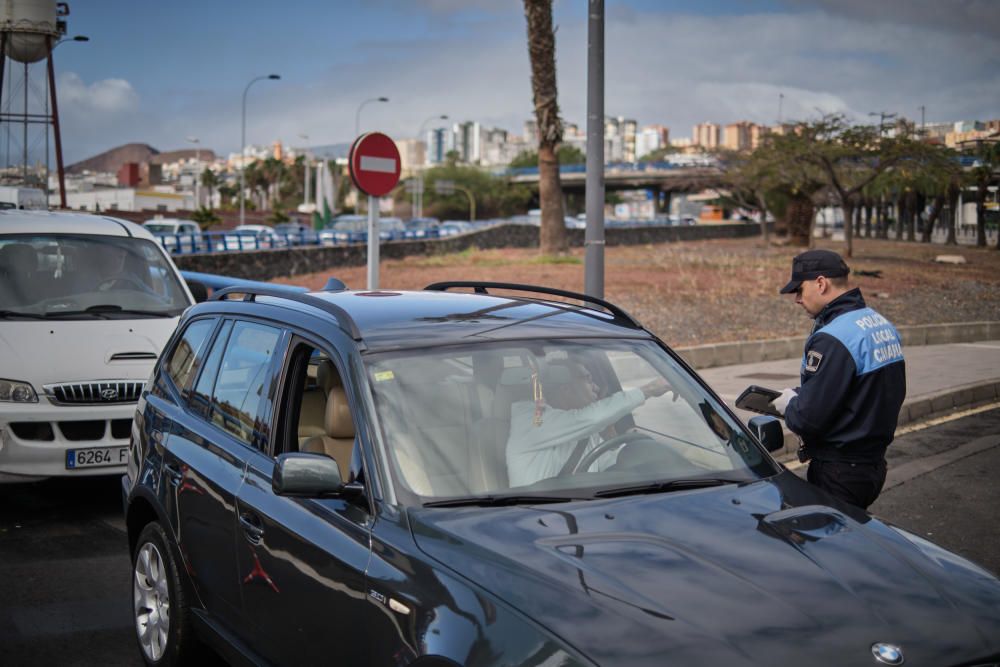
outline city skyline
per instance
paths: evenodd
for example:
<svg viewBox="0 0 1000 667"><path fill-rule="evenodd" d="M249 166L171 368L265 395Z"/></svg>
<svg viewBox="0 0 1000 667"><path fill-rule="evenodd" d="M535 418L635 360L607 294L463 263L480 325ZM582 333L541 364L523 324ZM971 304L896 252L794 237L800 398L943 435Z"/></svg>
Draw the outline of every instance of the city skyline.
<svg viewBox="0 0 1000 667"><path fill-rule="evenodd" d="M248 2L234 8L181 2L149 7L114 1L93 6L71 2L70 33L88 35L91 43L64 45L55 54L66 160L70 163L128 142L146 142L162 150L190 147L185 138L196 135L202 145L222 154L240 149L240 100L246 83L260 74L279 73L282 80L256 83L248 97L246 143L333 144L352 140L359 104L373 97L388 96L389 103L365 105L361 130L380 129L399 139L414 138L425 118L447 113L452 123L471 120L517 133L532 114L524 20L521 2L423 0L407 3L378 0L366 2ZM984 119L1000 115L995 90L1000 90L998 20L977 3L922 0L869 7L861 2L797 0L742 3L724 0L705 3L634 0L606 3L606 113L636 119L640 126L658 124L671 127L671 136L683 137L702 121L768 124L838 111L863 122L872 111L887 111L918 120L923 105L927 122ZM567 122L586 122L586 2L555 2L560 113Z"/></svg>

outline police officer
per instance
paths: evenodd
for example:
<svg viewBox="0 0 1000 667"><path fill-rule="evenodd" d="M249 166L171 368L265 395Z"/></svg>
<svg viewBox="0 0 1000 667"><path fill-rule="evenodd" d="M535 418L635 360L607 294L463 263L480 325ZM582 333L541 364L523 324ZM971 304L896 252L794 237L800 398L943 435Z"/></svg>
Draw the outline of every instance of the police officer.
<svg viewBox="0 0 1000 667"><path fill-rule="evenodd" d="M801 369L801 386L796 389L787 388L772 402L779 413L783 414L788 428L802 438L801 461L809 460L808 481L836 497L861 508L866 508L874 502L884 485L886 474L885 451L893 439L899 412L905 396L905 365L899 334L889 321L867 306L858 288L848 289L849 268L837 253L820 249L804 252L793 259L791 281L779 291L783 294L795 294L795 300L816 322L805 346Z"/></svg>

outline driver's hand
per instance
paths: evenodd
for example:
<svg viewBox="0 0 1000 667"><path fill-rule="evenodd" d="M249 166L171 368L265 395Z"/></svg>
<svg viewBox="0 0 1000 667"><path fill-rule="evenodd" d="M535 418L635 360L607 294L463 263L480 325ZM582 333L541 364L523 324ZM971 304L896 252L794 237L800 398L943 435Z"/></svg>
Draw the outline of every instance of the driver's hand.
<svg viewBox="0 0 1000 667"><path fill-rule="evenodd" d="M656 397L661 396L669 390L669 386L665 380L658 379L644 385L640 388L646 398Z"/></svg>

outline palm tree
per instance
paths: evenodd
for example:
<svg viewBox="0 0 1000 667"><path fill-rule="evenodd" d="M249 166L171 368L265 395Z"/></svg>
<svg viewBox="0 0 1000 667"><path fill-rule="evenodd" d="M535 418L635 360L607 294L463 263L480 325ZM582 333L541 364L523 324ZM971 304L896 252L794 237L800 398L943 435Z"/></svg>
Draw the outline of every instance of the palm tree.
<svg viewBox="0 0 1000 667"><path fill-rule="evenodd" d="M220 185L220 182L215 172L206 167L200 177L202 186L208 189L209 196L208 199L208 207L211 211L214 189Z"/></svg>
<svg viewBox="0 0 1000 667"><path fill-rule="evenodd" d="M524 0L529 57L531 62L533 99L539 138L538 158L539 166L539 197L542 214L540 230L540 250L543 255L565 253L568 248L568 240L565 226L557 149L562 139L562 127L557 100L555 57L555 33L552 23L552 0Z"/></svg>

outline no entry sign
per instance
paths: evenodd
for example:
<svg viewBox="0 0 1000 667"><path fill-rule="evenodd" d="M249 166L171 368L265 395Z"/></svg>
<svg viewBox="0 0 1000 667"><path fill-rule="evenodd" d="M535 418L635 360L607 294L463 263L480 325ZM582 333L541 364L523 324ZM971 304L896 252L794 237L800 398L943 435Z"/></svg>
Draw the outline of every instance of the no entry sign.
<svg viewBox="0 0 1000 667"><path fill-rule="evenodd" d="M371 196L380 197L389 193L397 185L400 174L400 156L396 145L387 135L377 132L365 133L357 138L351 149L349 160L352 179L359 190Z"/></svg>

